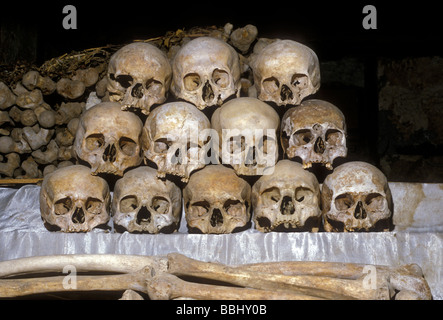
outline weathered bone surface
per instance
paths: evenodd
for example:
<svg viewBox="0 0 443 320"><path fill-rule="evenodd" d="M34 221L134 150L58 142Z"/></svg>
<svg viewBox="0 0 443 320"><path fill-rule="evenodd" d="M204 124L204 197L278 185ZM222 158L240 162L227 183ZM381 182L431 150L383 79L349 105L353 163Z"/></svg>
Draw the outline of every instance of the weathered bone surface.
<svg viewBox="0 0 443 320"><path fill-rule="evenodd" d="M114 225L121 227L130 232L165 233L170 233L176 231L179 224L182 207L182 200L180 188L170 181L157 178L157 173L155 169L143 166L126 172L123 177L117 181L115 185L112 206L112 210Z"/></svg>
<svg viewBox="0 0 443 320"><path fill-rule="evenodd" d="M186 102L172 102L157 107L148 117L144 125L142 140L144 157L157 165L157 173L159 177L164 177L168 174L181 177L183 182L187 182L192 171L205 167L205 156L207 152L208 143L210 139L210 123L207 117L199 110L191 104Z"/></svg>
<svg viewBox="0 0 443 320"><path fill-rule="evenodd" d="M175 56L172 64L173 78L171 85L171 91L177 98L185 100L194 104L198 109L202 110L209 106L220 105L228 98L235 95L239 98L241 85L240 81L241 71L239 57L235 49L225 42L221 40L209 37L199 37L182 46Z"/></svg>
<svg viewBox="0 0 443 320"><path fill-rule="evenodd" d="M121 103L113 102L104 102L94 106L82 114L76 135L74 145L74 149L78 158L88 163L91 167L93 174L106 173L121 177L127 169L137 166L142 162L141 149L141 137L143 125L142 121L133 113L121 110Z"/></svg>
<svg viewBox="0 0 443 320"><path fill-rule="evenodd" d="M317 56L313 50L302 44L291 40L277 40L263 48L251 63L254 75L254 80L259 99L265 101L271 101L280 106L285 105L299 105L304 98L317 92L320 86L320 68Z"/></svg>
<svg viewBox="0 0 443 320"><path fill-rule="evenodd" d="M279 156L278 149L278 133L280 121L278 114L273 108L264 102L255 98L247 97L242 97L228 101L215 111L212 117L211 122L212 128L216 130L221 140L219 144L220 148L219 152L222 156L222 163L231 165L238 175L262 175L265 169L274 166L277 161Z"/></svg>
<svg viewBox="0 0 443 320"><path fill-rule="evenodd" d="M387 231L392 229L393 202L391 192L385 176L379 169L368 163L357 161L343 164L337 167L324 181L321 194L323 224L325 230L329 232L336 231L352 232L353 231Z"/></svg>
<svg viewBox="0 0 443 320"><path fill-rule="evenodd" d="M320 189L319 184L315 175L303 169L300 164L289 160L281 160L275 166L273 173L269 175L263 175L253 186L252 190L253 218L256 229L263 232L276 231L292 231L296 230L311 231L318 231L321 221L320 198Z"/></svg>
<svg viewBox="0 0 443 320"><path fill-rule="evenodd" d="M343 114L337 107L330 103L322 100L313 99L303 101L300 106L294 107L288 110L282 118L281 131L281 141L284 152L291 158L299 157L302 161L304 169L312 166L312 163L321 163L331 170L334 159L338 157L346 157L347 153L346 140L346 122Z"/></svg>
<svg viewBox="0 0 443 320"><path fill-rule="evenodd" d="M93 176L89 168L81 165L75 165L58 169L45 177L43 181L40 193L40 205L41 217L49 229L58 229L63 232L87 232L100 225L106 224L110 218L110 212L111 196L107 182L103 179L97 176Z"/></svg>
<svg viewBox="0 0 443 320"><path fill-rule="evenodd" d="M139 42L130 44L125 46L116 52L111 58L109 62L107 74L107 86L110 96L110 100L120 102L123 110L132 107L140 110L146 115L150 113L151 105L165 103L171 81L172 73L171 67L169 61L164 53L156 47L148 43Z"/></svg>
<svg viewBox="0 0 443 320"><path fill-rule="evenodd" d="M190 232L194 232L199 231L203 233L224 234L235 232L248 225L250 217L251 200L250 202L251 187L247 182L236 175L235 171L222 165L208 165L203 169L193 174L183 191L183 195L185 206L185 216Z"/></svg>

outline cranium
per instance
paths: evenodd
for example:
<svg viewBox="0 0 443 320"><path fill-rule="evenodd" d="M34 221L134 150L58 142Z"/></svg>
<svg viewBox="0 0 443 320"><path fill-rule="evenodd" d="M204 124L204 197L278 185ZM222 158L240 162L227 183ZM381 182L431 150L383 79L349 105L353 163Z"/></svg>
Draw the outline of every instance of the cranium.
<svg viewBox="0 0 443 320"><path fill-rule="evenodd" d="M274 172L269 175L264 175L254 184L252 189L253 219L256 229L263 232L276 231L318 231L321 220L320 199L320 191L319 184L315 175L303 169L300 164L289 160L281 160L275 165Z"/></svg>
<svg viewBox="0 0 443 320"><path fill-rule="evenodd" d="M123 110L132 107L140 109L142 113L149 114L152 105L163 103L166 99L170 84L172 75L172 71L169 61L164 53L156 47L147 43L139 42L126 45L113 54L109 62L107 74L107 88L110 94L110 100L121 102Z"/></svg>
<svg viewBox="0 0 443 320"><path fill-rule="evenodd" d="M235 174L234 170L220 165L210 165L193 174L183 192L183 196L185 204L185 216L190 232L197 232L217 234L225 234L239 231L245 228L249 225L250 215L250 200L251 188L249 184Z"/></svg>
<svg viewBox="0 0 443 320"><path fill-rule="evenodd" d="M284 152L291 158L300 157L303 163L304 168L312 167L312 163L321 163L331 170L333 161L337 157L346 157L347 153L346 140L346 125L343 113L331 103L320 100L306 100L299 106L289 109L282 118L281 129L281 141Z"/></svg>
<svg viewBox="0 0 443 320"><path fill-rule="evenodd" d="M188 178L192 171L201 168L205 165L205 156L206 150L205 145L207 141L210 128L210 123L206 116L192 104L185 102L171 102L158 107L147 117L143 130L143 150L145 158L153 162L157 165L159 177L165 177L166 174L182 177L183 182L187 182Z"/></svg>
<svg viewBox="0 0 443 320"><path fill-rule="evenodd" d="M78 158L86 162L91 166L93 174L103 173L107 173L118 176L123 176L124 170L138 165L142 162L141 147L140 143L143 125L142 121L133 113L126 111L122 111L120 103L112 102L103 102L89 109L81 116L76 135L74 145L74 149Z"/></svg>
<svg viewBox="0 0 443 320"><path fill-rule="evenodd" d="M302 100L306 97L317 92L320 86L320 73L319 62L315 52L306 46L291 40L277 40L264 48L253 61L252 66L254 76L254 80L259 99L265 101L271 101L279 105L299 105Z"/></svg>
<svg viewBox="0 0 443 320"><path fill-rule="evenodd" d="M156 175L156 170L150 167L142 166L125 173L123 177L116 182L114 189L112 208L115 229L123 228L130 232L165 233L170 233L176 230L179 224L182 207L181 189L171 181L158 179Z"/></svg>
<svg viewBox="0 0 443 320"><path fill-rule="evenodd" d="M192 103L201 110L209 106L220 105L228 98L233 95L239 96L241 87L240 78L241 73L239 57L235 50L229 45L221 40L209 37L200 37L189 42L180 49L175 56L172 64L173 78L171 86L171 90L176 97Z"/></svg>
<svg viewBox="0 0 443 320"><path fill-rule="evenodd" d="M213 128L221 138L220 151L222 154L222 163L231 165L239 175L262 175L265 168L274 166L278 159L278 145L277 134L280 122L279 116L275 110L267 104L255 98L247 97L243 97L228 101L215 111L212 117L211 122Z"/></svg>
<svg viewBox="0 0 443 320"><path fill-rule="evenodd" d="M329 232L334 231L387 231L391 229L392 225L392 221L393 205L391 193L386 177L378 168L368 163L356 161L342 164L336 168L331 174L327 176L323 183L321 197L324 229Z"/></svg>
<svg viewBox="0 0 443 320"><path fill-rule="evenodd" d="M109 212L111 199L109 188L107 182L100 177L91 175L90 168L80 165L73 165L58 169L51 173L45 176L41 187L40 196L40 206L41 216L48 229L53 230L59 230L63 232L87 232L98 226L106 224L110 218Z"/></svg>

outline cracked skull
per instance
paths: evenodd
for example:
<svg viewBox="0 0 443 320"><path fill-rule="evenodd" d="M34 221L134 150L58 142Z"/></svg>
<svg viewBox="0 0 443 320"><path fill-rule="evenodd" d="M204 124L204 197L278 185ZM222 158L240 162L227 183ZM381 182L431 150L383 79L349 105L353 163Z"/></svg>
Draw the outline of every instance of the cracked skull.
<svg viewBox="0 0 443 320"><path fill-rule="evenodd" d="M321 219L320 200L320 191L319 184L315 175L303 169L300 164L289 160L281 160L276 165L272 174L268 175L263 175L253 186L252 191L253 219L256 229L262 232L277 231L318 231Z"/></svg>
<svg viewBox="0 0 443 320"><path fill-rule="evenodd" d="M144 232L153 234L162 233L171 233L177 230L179 224L182 207L182 200L180 188L170 181L157 178L155 169L148 167L142 166L125 173L123 177L117 181L115 185L112 206L113 218L116 229L126 230L130 232Z"/></svg>
<svg viewBox="0 0 443 320"><path fill-rule="evenodd" d="M218 134L221 139L220 152L222 155L222 163L231 165L238 175L261 175L266 168L274 166L278 159L278 145L277 134L280 122L279 116L275 110L267 104L255 98L247 97L243 97L230 100L215 111L211 120L212 127Z"/></svg>
<svg viewBox="0 0 443 320"><path fill-rule="evenodd" d="M142 159L140 143L143 125L142 121L133 113L126 111L122 111L120 103L110 102L103 102L89 109L81 116L74 144L74 149L79 159L88 163L91 167L93 174L106 173L118 176L123 176L124 171L129 168L137 166L141 163Z"/></svg>
<svg viewBox="0 0 443 320"><path fill-rule="evenodd" d="M338 231L352 232L353 231L389 231L392 227L392 223L393 203L390 189L385 175L376 167L368 163L356 161L346 163L339 166L324 180L321 197L324 229L329 232Z"/></svg>
<svg viewBox="0 0 443 320"><path fill-rule="evenodd" d="M210 139L210 123L207 117L203 113L190 103L184 102L174 102L160 105L148 116L143 129L143 150L145 158L153 162L157 165L159 178L169 174L181 177L183 182L187 182L192 171L204 167L205 161L206 147Z"/></svg>
<svg viewBox="0 0 443 320"><path fill-rule="evenodd" d="M110 100L120 102L123 110L132 107L137 109L141 109L141 113L148 114L152 105L162 103L166 100L172 76L172 70L168 59L164 53L156 47L147 43L140 42L127 45L120 49L112 55L109 62L107 74L107 88L109 92Z"/></svg>
<svg viewBox="0 0 443 320"><path fill-rule="evenodd" d="M107 182L103 179L97 176L92 176L89 168L81 165L74 165L58 169L44 177L40 193L40 209L42 219L49 230L59 230L63 232L88 232L98 226L106 224L110 218L109 212L111 199L109 188Z"/></svg>
<svg viewBox="0 0 443 320"><path fill-rule="evenodd" d="M207 37L200 37L189 42L180 49L175 56L172 64L173 78L171 86L171 90L176 97L192 103L200 110L213 105L220 105L228 98L233 95L239 96L240 92L240 77L241 73L240 66L239 57L235 49L223 41L218 39Z"/></svg>
<svg viewBox="0 0 443 320"><path fill-rule="evenodd" d="M299 105L304 98L318 91L320 84L320 71L319 62L315 52L306 46L291 40L277 40L264 48L253 61L252 66L255 86L258 94L258 98L263 101L271 101L279 105Z"/></svg>
<svg viewBox="0 0 443 320"><path fill-rule="evenodd" d="M284 152L292 159L298 156L302 161L304 169L311 167L313 163L321 163L331 170L334 159L338 157L346 157L347 153L346 140L346 125L343 113L331 103L321 100L313 100L305 100L300 106L294 107L288 110L282 118L281 129L281 142Z"/></svg>
<svg viewBox="0 0 443 320"><path fill-rule="evenodd" d="M192 175L187 186L183 189L183 196L185 204L185 215L188 226L189 232L201 232L207 234L225 234L239 231L245 228L249 225L250 217L250 201L251 187L246 181L237 176L233 170L222 165L210 165Z"/></svg>

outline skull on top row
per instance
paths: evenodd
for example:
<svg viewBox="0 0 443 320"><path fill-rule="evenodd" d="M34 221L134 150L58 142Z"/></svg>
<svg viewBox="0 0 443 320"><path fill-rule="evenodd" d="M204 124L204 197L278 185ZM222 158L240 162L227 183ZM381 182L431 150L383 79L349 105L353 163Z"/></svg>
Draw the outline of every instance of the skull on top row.
<svg viewBox="0 0 443 320"><path fill-rule="evenodd" d="M140 42L127 45L114 53L109 62L107 74L107 88L110 95L110 101L121 102L123 110L130 108L140 109L142 113L149 114L152 106L166 101L169 88L176 98L184 100L193 104L200 110L213 106L220 106L227 98L240 96L242 70L239 55L232 46L221 40L209 37L199 37L187 43L180 48L170 64L166 55L159 49L151 44ZM279 105L298 105L306 97L316 92L320 85L320 73L318 59L314 51L304 45L291 40L276 40L261 51L251 64L251 68L254 74L254 80L259 100L273 102Z"/></svg>

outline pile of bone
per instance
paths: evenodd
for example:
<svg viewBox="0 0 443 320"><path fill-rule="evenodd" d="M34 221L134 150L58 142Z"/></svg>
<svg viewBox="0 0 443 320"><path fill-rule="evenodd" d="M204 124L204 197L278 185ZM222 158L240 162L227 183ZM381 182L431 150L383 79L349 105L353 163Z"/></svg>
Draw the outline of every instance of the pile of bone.
<svg viewBox="0 0 443 320"><path fill-rule="evenodd" d="M33 257L0 262L0 298L5 298L50 293L52 297L57 297L57 292L123 292L122 300L141 300L146 297L152 300L183 299L218 300L312 300L432 300L431 292L420 267L414 264L395 267L327 262L272 262L230 266L218 263L198 261L177 253L172 253L165 256L85 255L68 255ZM62 273L66 275L36 278L35 274ZM75 278L67 278L65 269L75 273ZM94 272L94 275L84 275L88 272Z"/></svg>
<svg viewBox="0 0 443 320"><path fill-rule="evenodd" d="M9 168L8 175L26 172L25 165L32 162L40 177L37 164L47 164L40 199L42 217L46 225L65 232L85 232L108 223L112 215L116 230L153 233L176 231L178 227L183 198L186 220L190 232L215 233L229 233L248 229L254 221L255 228L263 232L276 231L383 231L392 229L392 200L386 177L374 166L361 162L349 162L333 170L333 159L347 156L345 119L339 108L326 101L308 98L320 89L320 70L318 58L312 49L293 40L257 39L257 30L252 25L232 31L232 26L226 25L224 36L187 39L166 53L150 43L136 42L123 47L113 54L101 80L94 78L96 90L89 95L87 107L82 104L66 103L53 110L42 102L41 95L55 90L68 100L78 98L77 89L92 88L84 83L87 71L78 72L78 78L58 80L57 85L33 72L23 77L23 94L3 87L2 107L6 122L19 121L12 116L17 110L24 128L16 128L1 138L1 151L8 160L3 166ZM321 190L317 178L307 170L314 162L331 170ZM103 176L111 175L119 178L112 191ZM30 152L30 156L17 168L14 160ZM252 187L243 178L251 176L258 179ZM32 115L38 123L25 120L24 113ZM179 188L171 177L179 178L185 185ZM75 165L64 168L66 160ZM285 111L282 117L277 111L280 107ZM51 130L56 123L63 125Z"/></svg>

